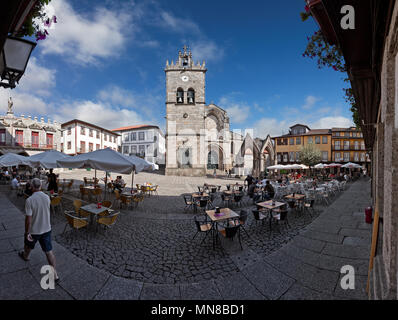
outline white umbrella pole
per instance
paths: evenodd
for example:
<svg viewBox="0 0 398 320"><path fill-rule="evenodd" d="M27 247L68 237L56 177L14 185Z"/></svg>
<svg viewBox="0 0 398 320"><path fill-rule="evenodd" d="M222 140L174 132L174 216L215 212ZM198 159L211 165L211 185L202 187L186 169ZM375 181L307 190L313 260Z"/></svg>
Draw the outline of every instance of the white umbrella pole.
<svg viewBox="0 0 398 320"><path fill-rule="evenodd" d="M105 181L105 188L104 189L105 193L104 197L106 200L107 192L107 171L104 173L106 174Z"/></svg>

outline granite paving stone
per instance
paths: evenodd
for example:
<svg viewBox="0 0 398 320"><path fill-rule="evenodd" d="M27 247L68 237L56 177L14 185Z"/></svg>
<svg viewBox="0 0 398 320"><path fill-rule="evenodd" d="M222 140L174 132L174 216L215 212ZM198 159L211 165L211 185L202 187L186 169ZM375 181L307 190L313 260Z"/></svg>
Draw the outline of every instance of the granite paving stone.
<svg viewBox="0 0 398 320"><path fill-rule="evenodd" d="M140 296L143 285L143 283L130 279L121 278L113 276L111 276L100 291L95 297L95 300L137 300Z"/></svg>
<svg viewBox="0 0 398 320"><path fill-rule="evenodd" d="M38 283L26 269L18 271L6 274L0 274L0 300L24 300L33 295L39 293L43 290Z"/></svg>
<svg viewBox="0 0 398 320"><path fill-rule="evenodd" d="M93 299L100 290L104 285L110 275L105 272L94 268L90 266L83 266L76 269L71 273L65 277L62 278L59 285L74 298L80 300L88 300Z"/></svg>
<svg viewBox="0 0 398 320"><path fill-rule="evenodd" d="M317 291L323 291L331 293L334 289L336 285L339 273L327 270L320 269L302 262L301 261L290 256L288 256L280 252L276 252L263 259L280 272L284 273L291 278L297 281L304 286Z"/></svg>
<svg viewBox="0 0 398 320"><path fill-rule="evenodd" d="M336 298L332 295L327 293L323 293L307 288L303 286L298 283L294 283L288 290L280 299L281 300L335 300Z"/></svg>
<svg viewBox="0 0 398 320"><path fill-rule="evenodd" d="M317 231L313 230L309 230L302 233L300 235L307 238L319 240L331 243L334 243L339 244L343 242L344 236L337 234L333 234L322 232Z"/></svg>
<svg viewBox="0 0 398 320"><path fill-rule="evenodd" d="M260 291L260 293L269 299L275 300L281 297L293 284L295 280L280 272L279 269L273 267L269 264L263 261L260 261L248 267L241 271L244 275L250 282L254 286Z"/></svg>
<svg viewBox="0 0 398 320"><path fill-rule="evenodd" d="M0 240L0 253L5 253L13 251L14 249L11 244L9 240L7 239L3 239L5 240Z"/></svg>
<svg viewBox="0 0 398 320"><path fill-rule="evenodd" d="M324 254L339 257L349 258L360 259L365 259L369 258L369 250L365 247L348 245L338 244L328 243L322 252Z"/></svg>
<svg viewBox="0 0 398 320"><path fill-rule="evenodd" d="M308 238L304 237L299 235L300 236L295 237L294 241L294 245L299 248L301 248L312 251L317 252L321 252L326 244L326 242Z"/></svg>
<svg viewBox="0 0 398 320"><path fill-rule="evenodd" d="M202 244L200 235L192 240L196 230L193 221L194 212L184 212L184 204L181 194L197 191L197 186L207 182L209 178L173 177L143 173L137 176L137 183L149 181L160 185L159 196L148 197L134 210L121 209L121 213L116 224L111 228L97 232L92 228L78 232L68 229L64 233L65 219L61 212L52 214L53 246L61 281L53 292L40 289L40 268L48 262L38 243L31 255L31 261L25 263L17 255L17 251L23 248L24 217L23 212L24 202L13 194L0 194L0 281L7 286L12 286L12 281L1 281L19 275L16 283L20 286L9 291L0 288L0 299L27 298L35 300L78 299L118 300L125 299L158 300L189 299L261 300L272 299L365 299L362 289L366 281L369 251L366 242L371 238L371 225L364 224L363 210L367 205L370 188L366 180L360 180L348 186L346 191L332 198L330 206L316 205L317 212L312 217L294 212L289 213L290 228L281 228L280 233L275 226L270 230L269 223L255 225L251 210L255 208L251 199L245 196L242 207L250 214L245 226L249 236L242 232L242 251L236 238L233 242L223 238L213 251L211 236ZM340 269L342 265L351 265L355 267L359 289L354 293L339 290ZM65 210L73 210L72 200L80 194L78 189L63 197L62 204ZM218 179L213 182L224 186L231 181ZM221 205L219 194L213 205ZM24 286L29 290L27 294L20 289ZM232 208L238 212L242 208Z"/></svg>
<svg viewBox="0 0 398 320"><path fill-rule="evenodd" d="M259 292L254 285L247 280L242 273L237 273L225 279L221 280L215 280L218 290L224 300L267 300L267 298Z"/></svg>
<svg viewBox="0 0 398 320"><path fill-rule="evenodd" d="M143 287L142 288L139 300L180 300L181 298L180 290L179 286L164 284L163 284L144 283Z"/></svg>
<svg viewBox="0 0 398 320"><path fill-rule="evenodd" d="M337 298L338 297L342 299L365 300L369 297L368 296L366 292L367 276L362 276L356 275L355 278L355 288L353 289L343 289L340 283L344 275L341 275L339 279L338 284L335 289L334 294Z"/></svg>

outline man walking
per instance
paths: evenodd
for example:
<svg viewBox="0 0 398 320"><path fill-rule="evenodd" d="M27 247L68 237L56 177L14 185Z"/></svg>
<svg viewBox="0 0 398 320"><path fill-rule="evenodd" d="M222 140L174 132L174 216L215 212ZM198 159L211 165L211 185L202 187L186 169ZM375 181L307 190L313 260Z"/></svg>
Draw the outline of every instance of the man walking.
<svg viewBox="0 0 398 320"><path fill-rule="evenodd" d="M54 278L55 282L60 281L56 271L56 260L52 251L51 234L50 211L50 199L48 195L44 194L41 190L41 180L34 178L32 181L32 186L33 194L26 200L25 209L25 220L24 251L19 252L19 256L25 261L29 261L29 254L34 248L37 241L38 241L43 251L46 255L49 265L53 266L54 274Z"/></svg>

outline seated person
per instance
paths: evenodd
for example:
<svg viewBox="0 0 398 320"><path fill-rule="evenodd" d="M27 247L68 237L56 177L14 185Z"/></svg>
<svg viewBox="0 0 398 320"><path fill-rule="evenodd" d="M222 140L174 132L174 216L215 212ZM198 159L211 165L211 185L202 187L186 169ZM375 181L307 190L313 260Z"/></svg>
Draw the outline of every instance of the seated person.
<svg viewBox="0 0 398 320"><path fill-rule="evenodd" d="M262 188L257 188L254 190L253 201L254 203L259 202L257 201L263 200L263 192Z"/></svg>
<svg viewBox="0 0 398 320"><path fill-rule="evenodd" d="M121 193L125 184L124 179L123 181L122 176L117 176L116 180L113 182L114 188L119 190Z"/></svg>
<svg viewBox="0 0 398 320"><path fill-rule="evenodd" d="M33 194L33 190L32 186L30 182L27 182L24 193L27 197L29 197Z"/></svg>
<svg viewBox="0 0 398 320"><path fill-rule="evenodd" d="M252 183L254 184L250 184L248 188L248 196L251 198L255 197L254 196L255 191L256 187L256 184Z"/></svg>
<svg viewBox="0 0 398 320"><path fill-rule="evenodd" d="M11 185L12 189L17 190L19 187L20 178L21 177L17 176L12 180Z"/></svg>
<svg viewBox="0 0 398 320"><path fill-rule="evenodd" d="M265 198L267 199L265 200L270 200L274 198L275 192L275 191L273 187L270 183L271 182L267 181L264 190L266 193Z"/></svg>

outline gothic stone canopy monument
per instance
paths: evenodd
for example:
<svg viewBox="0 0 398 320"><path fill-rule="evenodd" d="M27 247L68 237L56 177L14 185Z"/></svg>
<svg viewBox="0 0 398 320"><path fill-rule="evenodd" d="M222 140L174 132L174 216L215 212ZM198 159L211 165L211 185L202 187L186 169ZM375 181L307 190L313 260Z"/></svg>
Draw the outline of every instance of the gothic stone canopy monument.
<svg viewBox="0 0 398 320"><path fill-rule="evenodd" d="M231 132L229 118L226 111L214 104L206 105L205 98L205 78L207 70L204 61L195 63L192 58L192 54L185 45L183 52L179 52L178 59L175 63L167 61L165 70L166 78L166 175L201 176L208 174L213 174L215 170L223 173L231 168L235 174L247 174L257 167L257 171L261 171L260 165L251 164L251 168L244 168L248 162L245 158L245 152L250 148L247 140L240 134ZM258 148L252 148L246 155L253 158L253 149L261 150L261 144ZM245 141L247 148L242 152L241 148ZM239 168L243 169L238 173Z"/></svg>

